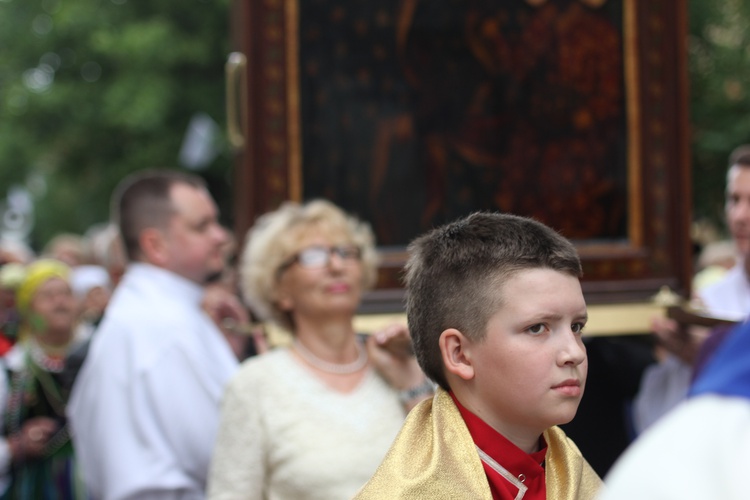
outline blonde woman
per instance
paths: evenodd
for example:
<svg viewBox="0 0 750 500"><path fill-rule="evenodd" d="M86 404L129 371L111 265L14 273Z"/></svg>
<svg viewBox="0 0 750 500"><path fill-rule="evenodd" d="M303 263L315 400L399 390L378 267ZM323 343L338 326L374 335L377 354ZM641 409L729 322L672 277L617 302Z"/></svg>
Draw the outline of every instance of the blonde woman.
<svg viewBox="0 0 750 500"><path fill-rule="evenodd" d="M241 284L244 296L259 315L289 330L294 335L291 347L277 349L244 363L229 385L223 403L220 428L209 477L209 499L331 499L350 499L375 471L402 424L406 413L416 402L430 394L432 388L412 356L393 354L383 346L409 337L405 326L394 325L362 344L352 323L364 290L375 284L377 259L370 227L326 201L317 200L304 204L288 203L260 218L249 233L241 263Z"/></svg>

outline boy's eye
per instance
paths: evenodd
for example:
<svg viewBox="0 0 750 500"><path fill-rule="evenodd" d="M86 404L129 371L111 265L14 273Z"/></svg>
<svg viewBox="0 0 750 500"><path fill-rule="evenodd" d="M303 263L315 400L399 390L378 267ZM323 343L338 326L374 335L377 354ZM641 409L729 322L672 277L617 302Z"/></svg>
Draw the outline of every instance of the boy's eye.
<svg viewBox="0 0 750 500"><path fill-rule="evenodd" d="M581 333L585 325L585 324L581 322L576 322L578 323L573 323L571 326L572 331L575 333Z"/></svg>
<svg viewBox="0 0 750 500"><path fill-rule="evenodd" d="M545 329L545 325L540 323L541 324L536 324L529 327L528 331L533 334L539 334L543 333Z"/></svg>

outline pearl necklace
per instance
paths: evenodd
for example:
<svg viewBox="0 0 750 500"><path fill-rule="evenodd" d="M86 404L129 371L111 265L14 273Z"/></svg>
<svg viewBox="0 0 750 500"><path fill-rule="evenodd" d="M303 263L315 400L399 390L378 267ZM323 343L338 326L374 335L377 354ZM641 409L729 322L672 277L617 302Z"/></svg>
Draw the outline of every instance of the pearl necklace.
<svg viewBox="0 0 750 500"><path fill-rule="evenodd" d="M368 361L367 351L361 343L357 342L358 355L357 359L350 363L341 364L328 362L318 357L306 348L303 345L299 340L294 339L293 346L297 353L308 363L312 366L324 372L335 374L352 374L364 368Z"/></svg>

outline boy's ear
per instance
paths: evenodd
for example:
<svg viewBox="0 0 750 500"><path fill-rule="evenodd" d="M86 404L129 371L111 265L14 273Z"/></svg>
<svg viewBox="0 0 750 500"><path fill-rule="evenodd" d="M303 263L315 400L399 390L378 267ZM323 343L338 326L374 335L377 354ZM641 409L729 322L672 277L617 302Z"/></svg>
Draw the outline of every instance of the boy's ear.
<svg viewBox="0 0 750 500"><path fill-rule="evenodd" d="M439 344L445 369L450 373L455 375L464 380L471 380L475 374L474 368L467 348L471 342L462 332L456 329L450 328L442 332L439 340Z"/></svg>

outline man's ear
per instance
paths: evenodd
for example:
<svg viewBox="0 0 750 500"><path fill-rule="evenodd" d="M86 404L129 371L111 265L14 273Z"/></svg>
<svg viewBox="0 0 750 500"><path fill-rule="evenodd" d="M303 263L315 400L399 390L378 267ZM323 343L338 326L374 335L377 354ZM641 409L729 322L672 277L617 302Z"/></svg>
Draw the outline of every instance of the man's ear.
<svg viewBox="0 0 750 500"><path fill-rule="evenodd" d="M475 373L468 347L470 346L471 342L462 332L456 329L450 328L442 332L439 341L440 348L444 366L446 370L464 380L470 380L474 377Z"/></svg>
<svg viewBox="0 0 750 500"><path fill-rule="evenodd" d="M167 244L163 232L156 228L146 228L141 231L139 235L139 244L141 251L147 262L157 265L162 266L168 261L167 248Z"/></svg>

